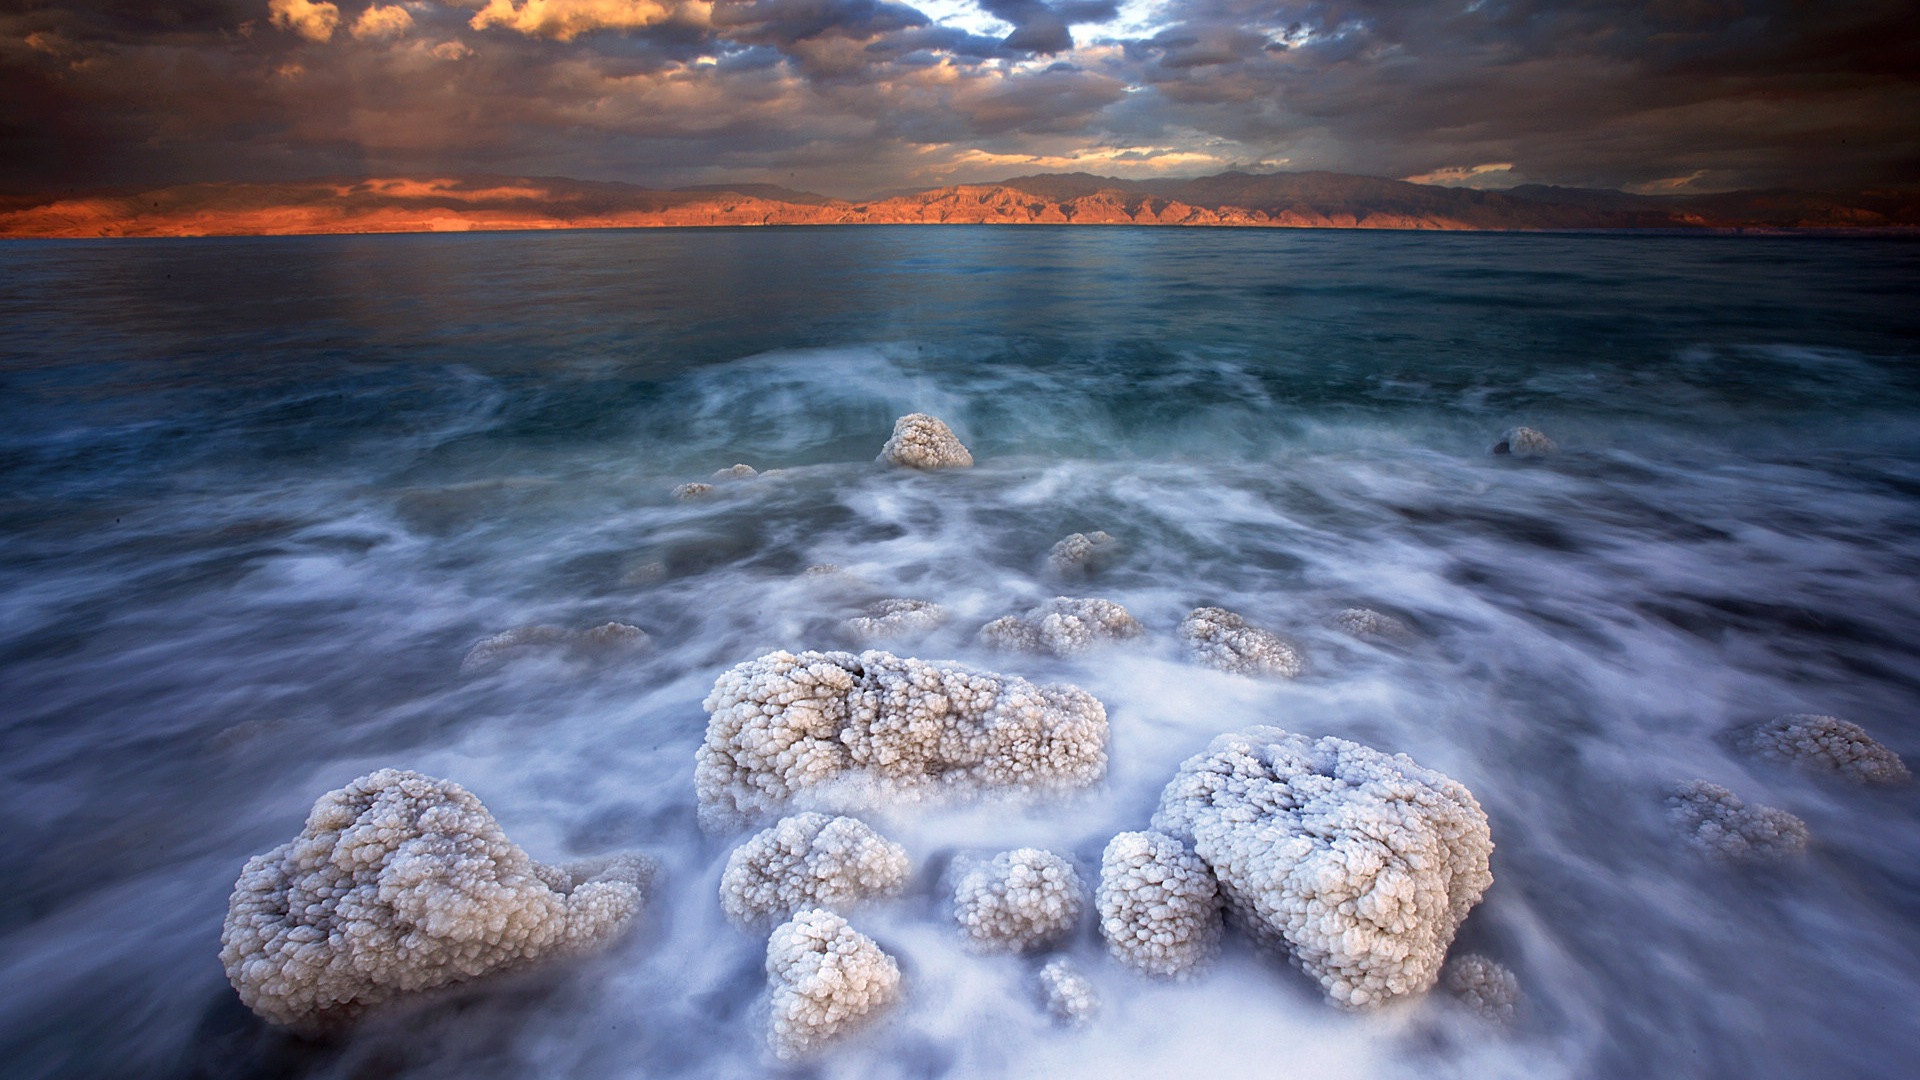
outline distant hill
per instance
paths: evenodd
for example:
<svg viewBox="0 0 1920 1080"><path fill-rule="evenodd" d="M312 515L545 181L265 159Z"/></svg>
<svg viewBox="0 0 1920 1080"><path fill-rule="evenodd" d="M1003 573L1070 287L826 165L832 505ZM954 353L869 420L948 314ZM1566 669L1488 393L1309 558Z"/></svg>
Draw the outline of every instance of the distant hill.
<svg viewBox="0 0 1920 1080"><path fill-rule="evenodd" d="M1920 188L1846 193L1751 191L1710 195L1657 196L1533 185L1502 191L1482 191L1324 172L1256 174L1231 172L1190 179L1121 180L1084 173L1028 175L995 183L948 186L866 200L844 200L762 183L655 190L622 183L496 176L343 178L268 184L212 183L48 196L0 197L0 237L259 235L739 225L987 223L1004 224L1102 224L1449 230L1912 230L1920 227Z"/></svg>

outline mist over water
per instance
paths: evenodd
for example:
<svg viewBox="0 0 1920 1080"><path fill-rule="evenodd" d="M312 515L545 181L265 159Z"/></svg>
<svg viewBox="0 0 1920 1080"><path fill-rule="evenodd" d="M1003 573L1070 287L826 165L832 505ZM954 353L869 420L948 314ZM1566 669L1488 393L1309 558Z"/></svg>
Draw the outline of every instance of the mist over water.
<svg viewBox="0 0 1920 1080"><path fill-rule="evenodd" d="M894 652L1082 686L1106 703L1113 728L1108 780L1083 796L1049 803L910 808L868 819L913 854L915 885L851 919L901 961L905 999L886 1021L790 1071L797 1076L1907 1076L1920 1048L1920 792L1856 787L1737 757L1715 734L1781 713L1834 713L1920 762L1920 245L1883 241L1109 229L870 227L4 245L0 258L0 985L0 1055L10 1076L742 1077L782 1072L764 1049L764 937L730 927L715 897L721 866L743 834L702 834L691 779L714 677L769 650L859 648L839 624L884 597L936 600L953 618ZM1333 1011L1308 980L1236 938L1196 983L1149 983L1107 961L1089 920L1068 947L1103 997L1101 1017L1078 1032L1053 1027L1028 988L1035 961L967 954L934 883L946 859L1033 844L1074 856L1089 881L1112 834L1144 827L1167 778L1216 734L1260 723L1359 740L1465 782L1492 819L1494 885L1456 943L1513 968L1524 998L1512 1031L1484 1026L1441 994L1364 1016ZM316 796L384 765L456 779L539 861L642 849L665 866L647 914L611 952L492 983L319 1045L272 1034L240 1007L216 957L227 895L244 860L294 836ZM1804 858L1760 868L1705 864L1666 830L1662 788L1697 776L1805 818L1815 839ZM1117 600L1148 626L1145 638L1070 660L988 652L974 638L982 623L1060 594ZM1187 665L1172 628L1198 604L1225 606L1298 642L1309 670L1297 681L1244 679ZM582 629L615 620L644 628L652 647L629 655L547 649L462 676L473 643L530 623ZM919 410L946 418L977 457L975 469L923 475L873 463L897 416ZM1045 563L1055 540L1099 528L1120 540L1120 556L1089 579L1059 581ZM1416 632L1403 644L1367 644L1327 623L1350 606L1389 612ZM1493 458L1487 448L1516 423L1545 430L1563 449L1547 459ZM670 490L737 462L774 471L683 502Z"/></svg>

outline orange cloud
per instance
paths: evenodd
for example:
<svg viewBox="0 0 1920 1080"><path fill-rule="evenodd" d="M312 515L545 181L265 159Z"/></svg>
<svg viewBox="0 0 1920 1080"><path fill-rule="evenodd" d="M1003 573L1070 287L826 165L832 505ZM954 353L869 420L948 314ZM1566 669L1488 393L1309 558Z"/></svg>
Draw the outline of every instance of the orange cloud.
<svg viewBox="0 0 1920 1080"><path fill-rule="evenodd" d="M583 34L605 29L637 29L665 22L677 12L678 5L660 0L486 0L486 4L469 22L475 30L497 25L530 36L568 42Z"/></svg>
<svg viewBox="0 0 1920 1080"><path fill-rule="evenodd" d="M341 20L338 6L329 2L314 2L310 0L269 0L270 22L277 27L295 32L311 41L324 42L329 41Z"/></svg>
<svg viewBox="0 0 1920 1080"><path fill-rule="evenodd" d="M365 10L351 28L351 35L358 39L393 38L406 34L414 25L414 20L406 9L397 5L384 6L376 4Z"/></svg>

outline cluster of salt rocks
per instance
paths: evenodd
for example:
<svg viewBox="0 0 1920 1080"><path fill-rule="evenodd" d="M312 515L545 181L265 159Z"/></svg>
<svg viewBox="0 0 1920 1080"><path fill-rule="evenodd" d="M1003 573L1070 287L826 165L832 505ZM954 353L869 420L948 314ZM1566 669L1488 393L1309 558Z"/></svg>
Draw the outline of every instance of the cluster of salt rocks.
<svg viewBox="0 0 1920 1080"><path fill-rule="evenodd" d="M1021 614L1004 616L987 623L979 633L980 642L999 650L1048 654L1059 657L1075 656L1102 644L1136 638L1144 634L1144 627L1121 605L1104 599L1056 597Z"/></svg>
<svg viewBox="0 0 1920 1080"><path fill-rule="evenodd" d="M1179 625L1178 632L1194 662L1214 669L1237 674L1294 678L1303 673L1305 666L1298 650L1276 634L1251 624L1241 615L1215 606L1194 609Z"/></svg>

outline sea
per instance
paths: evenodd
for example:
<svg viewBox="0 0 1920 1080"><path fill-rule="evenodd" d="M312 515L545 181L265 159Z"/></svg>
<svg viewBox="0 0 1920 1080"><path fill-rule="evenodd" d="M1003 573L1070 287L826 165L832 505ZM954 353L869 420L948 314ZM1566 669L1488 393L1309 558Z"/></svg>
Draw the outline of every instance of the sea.
<svg viewBox="0 0 1920 1080"><path fill-rule="evenodd" d="M1741 756L1724 733L1784 713L1844 717L1920 768L1920 243L1900 239L969 226L873 226L7 243L0 245L0 1064L6 1077L851 1077L1912 1077L1920 1046L1920 797L1915 784L1869 787ZM942 866L1026 845L1062 853L1091 882L1108 838L1146 825L1168 778L1215 736L1259 724L1400 752L1467 785L1491 820L1493 884L1454 944L1511 968L1521 992L1512 1024L1484 1023L1443 991L1368 1013L1332 1009L1306 977L1236 933L1201 977L1155 982L1108 959L1090 916L1061 948L1094 983L1100 1013L1079 1028L1057 1025L1034 999L1035 957L973 955L952 922ZM948 622L886 649L1091 691L1112 725L1105 781L1073 797L889 806L868 821L909 850L915 872L904 894L850 914L902 968L898 1006L810 1059L782 1063L768 1050L765 933L734 928L717 901L721 867L748 832L702 829L692 779L715 677L772 650L859 649L844 621L887 597L937 602ZM645 912L611 949L385 1013L327 1040L279 1033L242 1007L217 958L228 895L245 860L293 838L317 796L386 766L457 780L539 861L643 851L662 867ZM1673 832L1664 793L1699 778L1806 822L1809 850L1773 863L1712 862ZM979 627L1059 595L1117 601L1147 633L1066 659L988 650ZM1174 629L1198 605L1226 607L1294 642L1306 664L1299 678L1251 678L1192 665ZM898 416L942 417L976 457L970 469L919 473L875 461ZM497 662L467 662L476 643L523 626L587 630L614 621L644 630L644 648L517 648ZM1068 580L1047 559L1057 540L1098 530L1115 538L1108 565ZM1360 640L1332 620L1353 607L1399 619L1404 638ZM1515 426L1543 431L1560 451L1533 458L1490 451ZM763 475L711 479L739 462Z"/></svg>

